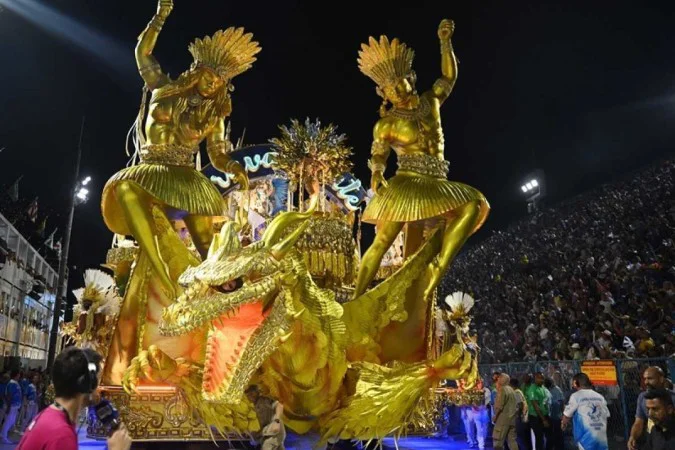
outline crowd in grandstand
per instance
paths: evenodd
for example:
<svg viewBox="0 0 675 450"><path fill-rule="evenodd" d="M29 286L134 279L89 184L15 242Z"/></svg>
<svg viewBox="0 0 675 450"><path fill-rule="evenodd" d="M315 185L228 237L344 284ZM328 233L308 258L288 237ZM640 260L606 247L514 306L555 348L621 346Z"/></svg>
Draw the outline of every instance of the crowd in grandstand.
<svg viewBox="0 0 675 450"><path fill-rule="evenodd" d="M673 199L673 181L675 177L675 161L665 161L623 181L604 186L550 208L544 208L468 249L458 257L442 286L442 296L457 291L470 292L477 301L474 312L474 325L482 349L481 358L484 363L530 360L551 360L671 356L675 354L675 243L675 203Z"/></svg>

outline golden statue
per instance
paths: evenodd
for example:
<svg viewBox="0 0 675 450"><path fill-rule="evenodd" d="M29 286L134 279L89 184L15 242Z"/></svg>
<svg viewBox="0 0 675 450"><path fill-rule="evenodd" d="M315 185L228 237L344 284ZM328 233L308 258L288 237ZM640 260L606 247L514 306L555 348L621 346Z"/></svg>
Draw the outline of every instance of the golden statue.
<svg viewBox="0 0 675 450"><path fill-rule="evenodd" d="M378 271L382 258L406 224L413 224L434 219L443 220L442 241L438 255L429 266L424 294L425 299L436 289L445 271L469 236L481 227L489 211L488 202L480 192L470 186L446 180L449 164L444 158L444 139L441 125L440 106L450 95L457 76L457 62L451 45L454 23L444 19L437 30L441 45L441 63L442 75L429 90L419 95L415 89L416 74L412 69L414 51L396 39L390 40L383 35L378 41L371 37L368 44L363 44L358 61L360 70L378 84L377 92L384 100L380 113L381 118L374 127L374 138L369 165L372 172L371 187L376 194L363 213L363 221L377 224L377 233L374 242L362 258L354 295L358 297L365 292ZM384 174L391 148L398 154L398 171L394 177L386 182ZM388 103L394 105L388 109Z"/></svg>
<svg viewBox="0 0 675 450"><path fill-rule="evenodd" d="M170 219L183 219L200 254L205 257L213 236L212 217L224 215L223 198L209 180L194 168L194 155L199 152L199 144L206 139L209 158L214 167L224 172L232 173L242 189L248 189L248 180L244 168L229 156L233 146L228 138L224 121L232 109L230 94L232 78L250 68L261 47L241 28L230 28L216 32L213 36L195 40L188 48L194 59L190 69L174 80L164 73L152 53L161 29L173 6L172 0L160 0L157 12L140 36L136 51L136 59L140 74L152 94L145 126L145 138L140 131L146 105L142 105L138 123L140 164L123 169L112 177L105 186L102 198L103 217L108 227L115 233L134 236L142 252L146 254L153 269L170 295L175 295L175 285L170 276L158 247L152 208L157 207Z"/></svg>
<svg viewBox="0 0 675 450"><path fill-rule="evenodd" d="M248 178L243 167L231 158L232 145L224 121L231 112L232 79L251 67L260 48L242 28L230 28L216 32L213 36L195 40L188 48L194 59L191 68L174 80L164 73L152 53L163 24L173 8L173 0L159 0L157 12L140 36L136 51L136 59L140 74L146 85L144 90L152 93L146 118L145 109L145 94L136 123L135 144L140 163L126 168L113 175L104 188L102 196L102 212L106 226L116 234L133 236L138 243L138 249L103 374L103 384L118 384L131 359L139 352L161 339L157 332L158 311L172 302L181 293L176 279L188 266L200 263L176 236L174 224L179 219L183 221L198 252L205 258L213 236L213 217L225 215L224 202L219 192L206 177L195 168L195 155L199 156L199 144L206 139L209 158L214 168L233 174L241 189L248 190ZM203 343L196 338L193 342L163 341L166 348L171 348L177 358L189 353Z"/></svg>

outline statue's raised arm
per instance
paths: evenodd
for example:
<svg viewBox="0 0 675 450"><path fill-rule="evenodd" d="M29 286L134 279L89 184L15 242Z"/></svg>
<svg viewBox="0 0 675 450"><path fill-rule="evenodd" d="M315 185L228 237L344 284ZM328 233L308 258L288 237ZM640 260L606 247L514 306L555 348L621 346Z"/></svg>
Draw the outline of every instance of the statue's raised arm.
<svg viewBox="0 0 675 450"><path fill-rule="evenodd" d="M441 55L441 69L442 75L434 84L432 90L432 95L438 99L441 103L448 98L454 86L458 72L457 60L453 50L451 38L454 32L454 21L445 18L440 24L438 28L438 36L440 41Z"/></svg>
<svg viewBox="0 0 675 450"><path fill-rule="evenodd" d="M372 37L360 47L358 60L359 70L375 82L377 94L383 99L379 119L374 127L370 163L371 173L371 187L376 193L364 211L361 221L377 225L377 232L373 245L363 254L355 288L355 298L366 292L381 264L382 258L406 224L433 220L443 223L443 240L438 257L429 265L426 287L423 296L418 296L422 302L433 293L449 265L470 235L480 228L488 214L489 206L483 194L468 185L447 180L449 165L445 158L445 142L441 121L440 106L450 95L457 76L457 63L450 40L454 31L454 22L443 19L438 28L441 50L441 77L437 79L432 88L419 95L415 87L417 78L413 67L414 51L399 39L382 36L378 39ZM397 154L398 171L394 177L385 181L384 174L388 157L392 150Z"/></svg>
<svg viewBox="0 0 675 450"><path fill-rule="evenodd" d="M167 18L173 9L173 0L159 0L156 14L153 17L139 37L135 51L135 55L138 69L141 76L150 90L160 87L169 81L168 76L162 72L161 67L153 53L158 37Z"/></svg>

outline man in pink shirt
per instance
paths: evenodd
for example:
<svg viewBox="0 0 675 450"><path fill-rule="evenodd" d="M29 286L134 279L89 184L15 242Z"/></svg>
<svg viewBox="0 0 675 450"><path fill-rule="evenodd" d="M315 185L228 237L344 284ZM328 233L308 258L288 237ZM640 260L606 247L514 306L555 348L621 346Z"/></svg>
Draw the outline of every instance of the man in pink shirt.
<svg viewBox="0 0 675 450"><path fill-rule="evenodd" d="M55 392L55 401L34 419L27 428L25 434L15 450L78 450L78 444L75 424L82 409L89 404L90 397L97 387L100 355L92 350L68 347L55 359L52 371L52 376ZM108 450L129 450L132 442L126 430L121 428L108 439Z"/></svg>

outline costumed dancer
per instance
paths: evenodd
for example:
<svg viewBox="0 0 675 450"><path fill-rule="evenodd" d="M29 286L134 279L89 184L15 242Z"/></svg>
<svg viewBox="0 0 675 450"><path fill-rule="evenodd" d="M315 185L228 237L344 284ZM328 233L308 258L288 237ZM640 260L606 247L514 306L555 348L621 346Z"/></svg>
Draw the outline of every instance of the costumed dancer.
<svg viewBox="0 0 675 450"><path fill-rule="evenodd" d="M90 348L105 356L109 340L109 336L112 329L108 327L108 318L114 318L119 312L121 299L117 294L115 280L109 275L99 270L91 269L85 271L84 277L85 287L72 291L77 300L73 310L73 315L76 325L74 340L80 348Z"/></svg>
<svg viewBox="0 0 675 450"><path fill-rule="evenodd" d="M384 100L380 112L381 118L373 129L373 141L369 166L371 170L371 188L376 194L365 209L362 221L378 225L375 240L362 259L354 294L355 299L364 293L378 271L382 258L406 224L442 218L444 224L441 250L429 267L429 282L424 293L426 297L435 290L449 265L469 236L482 226L489 211L488 201L478 190L464 184L447 180L449 165L444 156L444 139L441 124L440 107L452 91L457 75L457 62L451 45L454 23L444 19L437 30L441 48L441 76L429 90L419 95L415 89L416 74L412 69L414 51L396 39L390 40L383 35L378 41L371 37L368 44L363 44L359 56L359 69L377 84L377 92ZM392 148L398 156L398 172L388 182L383 175Z"/></svg>
<svg viewBox="0 0 675 450"><path fill-rule="evenodd" d="M489 412L491 400L491 390L483 386L482 390L484 394L482 405L466 405L461 407L461 416L465 429L467 438L467 442L471 448L477 447L482 450L484 450L490 422L490 416Z"/></svg>

